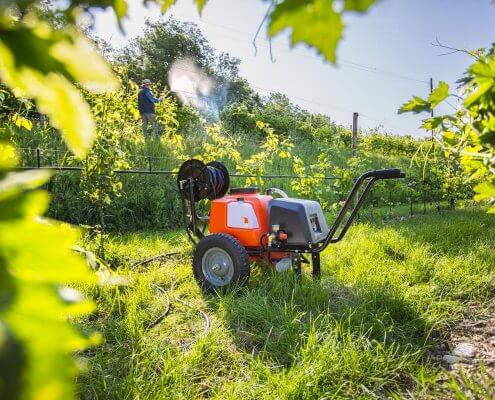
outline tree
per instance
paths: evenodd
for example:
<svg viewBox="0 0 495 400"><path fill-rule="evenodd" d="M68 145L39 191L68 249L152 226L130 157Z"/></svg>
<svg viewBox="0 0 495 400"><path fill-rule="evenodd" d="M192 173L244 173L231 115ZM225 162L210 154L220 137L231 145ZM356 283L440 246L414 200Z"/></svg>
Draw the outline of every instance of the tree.
<svg viewBox="0 0 495 400"><path fill-rule="evenodd" d="M145 32L135 41L116 54L115 62L126 67L130 78L135 82L139 83L143 78L148 78L157 84L157 89L161 91L168 86L169 70L177 60L188 60L187 65L179 65L175 64L175 68L181 69L193 76L198 75L198 81L208 77L214 84L209 94L209 98L216 99L215 104L220 107L220 112L226 105L239 101L250 101L254 93L245 80L238 76L240 60L231 56L227 53L215 53L196 24L188 22L181 22L169 17L169 19L153 21L147 20ZM196 66L203 72L198 74Z"/></svg>
<svg viewBox="0 0 495 400"><path fill-rule="evenodd" d="M189 58L194 60L200 68L204 69L208 73L213 73L215 58L213 50L200 30L194 23L181 22L171 18L165 21L160 20L156 21L147 20L144 33L120 52L116 57L117 62L127 66L129 78L139 83L145 77L157 83L160 91L167 86L168 70L174 61L183 58Z"/></svg>

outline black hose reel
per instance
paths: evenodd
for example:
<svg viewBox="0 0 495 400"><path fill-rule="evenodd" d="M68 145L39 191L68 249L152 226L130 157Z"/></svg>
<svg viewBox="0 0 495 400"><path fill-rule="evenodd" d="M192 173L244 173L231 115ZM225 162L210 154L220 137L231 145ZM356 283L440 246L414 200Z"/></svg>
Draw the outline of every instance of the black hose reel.
<svg viewBox="0 0 495 400"><path fill-rule="evenodd" d="M180 194L185 199L195 202L205 199L211 200L223 197L228 191L230 183L229 173L227 169L221 162L213 161L206 164L199 160L195 159L190 159L182 164L179 170L177 178L177 182Z"/></svg>

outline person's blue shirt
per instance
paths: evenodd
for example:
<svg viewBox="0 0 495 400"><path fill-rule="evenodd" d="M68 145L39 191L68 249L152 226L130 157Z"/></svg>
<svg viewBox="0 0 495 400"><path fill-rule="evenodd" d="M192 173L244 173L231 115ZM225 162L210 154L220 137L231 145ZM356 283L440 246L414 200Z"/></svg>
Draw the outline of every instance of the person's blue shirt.
<svg viewBox="0 0 495 400"><path fill-rule="evenodd" d="M150 88L144 87L139 91L138 98L138 108L140 113L143 114L150 113L155 114L155 105L153 104L160 102L160 100L154 97L151 92Z"/></svg>

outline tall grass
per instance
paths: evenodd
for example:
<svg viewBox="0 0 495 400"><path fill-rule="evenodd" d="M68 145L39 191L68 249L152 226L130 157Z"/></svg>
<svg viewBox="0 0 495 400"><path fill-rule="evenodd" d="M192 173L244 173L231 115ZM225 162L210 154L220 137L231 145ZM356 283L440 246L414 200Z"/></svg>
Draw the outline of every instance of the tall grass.
<svg viewBox="0 0 495 400"><path fill-rule="evenodd" d="M130 285L119 288L102 287L94 294L99 311L88 319L79 322L83 329L101 331L105 343L84 357L88 367L79 382L81 397L85 399L107 398L172 399L206 398L231 399L245 398L260 399L385 398L394 397L451 398L457 395L460 384L442 385L446 372L428 354L448 338L449 327L461 318L468 304L474 301L484 305L493 297L495 286L495 227L492 217L481 211L465 210L373 225L365 223L353 226L345 240L323 252L323 275L321 281L314 281L305 273L300 281L290 272L280 274L267 267L254 267L248 287L222 296L203 296L192 278L190 258L169 259L138 271L127 268L133 260L178 248L187 253L190 248L181 233L148 232L113 236L106 253L121 274L130 278ZM145 329L166 307L166 297L157 287L168 290L172 305L169 315L153 329ZM469 378L464 385L493 397L491 380L478 382ZM202 319L197 309L203 309L212 319L212 329L203 336ZM177 301L177 297L188 302L189 306Z"/></svg>

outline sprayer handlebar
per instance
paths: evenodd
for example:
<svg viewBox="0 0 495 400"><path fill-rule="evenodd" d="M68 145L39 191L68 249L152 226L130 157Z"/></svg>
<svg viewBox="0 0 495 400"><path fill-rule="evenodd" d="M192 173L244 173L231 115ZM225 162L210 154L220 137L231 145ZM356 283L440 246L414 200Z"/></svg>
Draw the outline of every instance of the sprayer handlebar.
<svg viewBox="0 0 495 400"><path fill-rule="evenodd" d="M320 252L326 248L329 243L335 243L339 241L343 238L365 200L375 182L382 179L395 179L405 177L405 174L399 169L393 169L373 170L366 172L357 178L352 189L344 203L342 208L337 216L326 237L322 244L318 248L315 252ZM343 222L345 215L350 208L352 209L348 218ZM367 182L359 195L358 192L365 181ZM335 238L334 236L340 226L341 228L340 232ZM357 195L357 200L353 206L353 202Z"/></svg>
<svg viewBox="0 0 495 400"><path fill-rule="evenodd" d="M405 177L405 175L400 169L394 168L392 169L374 170L366 172L364 175L365 178L370 177L372 177L378 179L396 179Z"/></svg>

